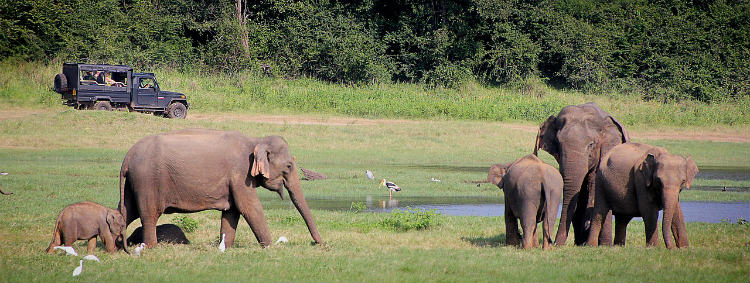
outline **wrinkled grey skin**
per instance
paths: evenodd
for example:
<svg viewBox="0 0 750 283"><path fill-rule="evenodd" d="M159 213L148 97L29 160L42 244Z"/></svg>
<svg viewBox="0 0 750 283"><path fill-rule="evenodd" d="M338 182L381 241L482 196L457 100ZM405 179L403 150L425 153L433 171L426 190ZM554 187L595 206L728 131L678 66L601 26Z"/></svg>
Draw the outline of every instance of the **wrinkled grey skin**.
<svg viewBox="0 0 750 283"><path fill-rule="evenodd" d="M491 167L488 180L504 190L505 198L505 216L507 245L517 245L519 237L518 226L519 219L523 230L522 248L526 249L538 246L537 223L542 222L543 236L543 249L548 249L553 243L552 235L563 188L563 181L558 171L553 167L543 162L534 155L527 155L511 163L505 164L496 164Z"/></svg>
<svg viewBox="0 0 750 283"><path fill-rule="evenodd" d="M111 253L118 249L122 248L127 252L125 244L125 229L126 227L123 216L117 211L92 202L85 201L72 204L65 207L58 216L53 234L53 238L45 252L52 253L55 246L71 246L76 240L88 240L87 253L92 254L96 245L96 237L99 236L105 246L107 252Z"/></svg>
<svg viewBox="0 0 750 283"><path fill-rule="evenodd" d="M564 107L557 116L550 116L540 127L534 151L535 156L540 148L548 152L557 160L564 183L563 197L561 217L555 241L556 245L564 245L568 236L568 230L572 222L575 233L575 245L583 245L588 237L587 221L592 213L594 204L595 173L602 156L615 146L628 142L629 136L622 124L594 103L581 104ZM600 244L611 244L611 217L608 217L600 237Z"/></svg>
<svg viewBox="0 0 750 283"><path fill-rule="evenodd" d="M600 231L603 218L610 210L616 218L615 237L615 245L625 245L627 225L633 217L642 217L645 227L647 246L655 246L658 241L658 212L663 209L662 233L666 247L670 249L676 248L672 238L673 234L678 248L689 247L686 227L678 196L683 187L689 188L699 169L692 159L670 154L665 148L636 143L630 143L617 146L603 157L597 173L595 210L591 225L591 232L587 244L593 246L597 245L597 237Z"/></svg>
<svg viewBox="0 0 750 283"><path fill-rule="evenodd" d="M213 209L222 211L220 235L226 234L225 245L231 247L235 238L236 229L240 216L244 217L262 248L270 245L272 240L256 189L261 186L277 193L283 198L282 188L286 188L291 200L301 215L315 243L321 243L321 239L302 191L296 165L283 138L276 136L257 138L247 137L238 132L203 129L187 129L143 138L129 150L122 164L120 176L120 211L128 224L140 217L144 231L144 242L149 248L157 245L156 222L163 213L185 213Z"/></svg>

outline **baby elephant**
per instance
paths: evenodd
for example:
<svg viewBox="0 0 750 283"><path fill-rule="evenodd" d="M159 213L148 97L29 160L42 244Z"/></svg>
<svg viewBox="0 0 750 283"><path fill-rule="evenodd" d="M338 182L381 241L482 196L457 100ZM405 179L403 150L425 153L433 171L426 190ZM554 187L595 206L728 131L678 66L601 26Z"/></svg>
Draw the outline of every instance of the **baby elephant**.
<svg viewBox="0 0 750 283"><path fill-rule="evenodd" d="M189 244L190 242L187 238L184 233L177 225L171 224L164 224L156 226L156 230L157 242L160 243L185 244ZM127 238L127 245L133 245L143 243L143 227L137 227L131 235L131 236Z"/></svg>
<svg viewBox="0 0 750 283"><path fill-rule="evenodd" d="M85 201L69 205L62 210L57 219L52 241L46 251L49 253L53 252L53 247L62 245L71 246L76 240L88 240L88 253L91 254L96 245L96 235L100 237L106 248L107 252L113 252L117 249L121 248L127 250L124 244L124 238L126 230L125 222L121 214L117 211L92 202Z"/></svg>
<svg viewBox="0 0 750 283"><path fill-rule="evenodd" d="M505 164L496 164L491 167L488 180L504 190L505 198L505 216L507 245L517 245L519 237L517 219L519 219L523 230L523 238L522 247L526 249L538 246L537 223L542 222L543 234L543 249L548 249L553 242L552 232L557 215L563 188L563 181L559 172L553 167L543 162L536 155L528 155L511 163Z"/></svg>
<svg viewBox="0 0 750 283"><path fill-rule="evenodd" d="M647 246L655 246L658 241L658 211L663 210L662 233L666 247L670 249L675 247L670 234L670 228L679 248L689 246L685 224L678 196L683 187L689 188L699 169L692 159L670 154L665 148L636 143L626 143L612 148L602 159L597 172L594 212L587 244L593 246L597 244L596 240L601 229L602 217L611 210L616 222L614 243L618 245L625 245L627 225L633 217L642 217L645 226Z"/></svg>

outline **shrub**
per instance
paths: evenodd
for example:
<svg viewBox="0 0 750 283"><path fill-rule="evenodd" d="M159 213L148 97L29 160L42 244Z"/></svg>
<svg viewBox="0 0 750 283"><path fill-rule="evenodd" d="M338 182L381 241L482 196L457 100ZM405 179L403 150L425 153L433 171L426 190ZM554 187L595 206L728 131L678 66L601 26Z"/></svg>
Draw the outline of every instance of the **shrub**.
<svg viewBox="0 0 750 283"><path fill-rule="evenodd" d="M352 202L350 206L350 211L355 212L353 213L358 213L367 209L367 207L365 203L360 201L356 202Z"/></svg>
<svg viewBox="0 0 750 283"><path fill-rule="evenodd" d="M385 218L379 223L381 227L392 230L401 231L406 231L414 229L418 230L422 230L441 225L442 219L442 215L431 208L430 210L414 209L408 207L406 211L402 211L398 209L394 209L389 216Z"/></svg>
<svg viewBox="0 0 750 283"><path fill-rule="evenodd" d="M181 228L184 232L189 233L193 232L197 229L199 225L198 221L188 216L184 215L181 215L174 217L171 222Z"/></svg>

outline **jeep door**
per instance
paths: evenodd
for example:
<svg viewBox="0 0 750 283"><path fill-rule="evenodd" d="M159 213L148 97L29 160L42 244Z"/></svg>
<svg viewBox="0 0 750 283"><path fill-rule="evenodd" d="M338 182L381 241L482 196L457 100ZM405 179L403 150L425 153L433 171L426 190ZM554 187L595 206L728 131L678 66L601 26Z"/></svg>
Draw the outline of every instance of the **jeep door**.
<svg viewBox="0 0 750 283"><path fill-rule="evenodd" d="M135 85L136 92L134 96L135 101L137 106L156 106L157 86L154 78L148 77L138 77L138 81Z"/></svg>

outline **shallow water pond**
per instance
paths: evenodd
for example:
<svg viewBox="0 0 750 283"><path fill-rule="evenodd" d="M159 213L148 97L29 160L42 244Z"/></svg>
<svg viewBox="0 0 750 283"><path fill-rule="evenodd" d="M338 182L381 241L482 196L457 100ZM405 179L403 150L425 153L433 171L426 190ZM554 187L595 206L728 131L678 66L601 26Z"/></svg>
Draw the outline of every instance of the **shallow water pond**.
<svg viewBox="0 0 750 283"><path fill-rule="evenodd" d="M395 209L403 210L408 207L428 210L433 209L445 215L458 216L502 216L504 212L504 204L499 202L497 198L469 197L402 197L390 199L386 197L369 195L364 197L316 199L311 197L307 199L309 206L314 209L349 211L353 202L361 202L365 204L368 212L389 212ZM750 221L750 203L746 202L690 202L686 201L681 203L684 215L687 222L701 222L718 223L724 221L736 222L740 218ZM272 200L263 200L263 207L287 208L294 209L290 201ZM639 217L633 220L640 220Z"/></svg>

